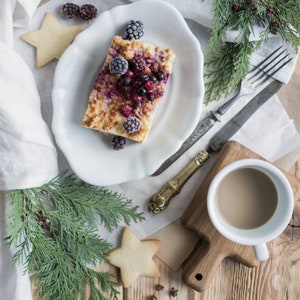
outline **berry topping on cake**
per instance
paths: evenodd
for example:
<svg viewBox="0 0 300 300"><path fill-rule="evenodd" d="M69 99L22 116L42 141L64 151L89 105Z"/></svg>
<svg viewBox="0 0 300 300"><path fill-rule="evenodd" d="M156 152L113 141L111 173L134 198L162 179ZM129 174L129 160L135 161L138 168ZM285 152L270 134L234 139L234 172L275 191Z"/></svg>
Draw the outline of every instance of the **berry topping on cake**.
<svg viewBox="0 0 300 300"><path fill-rule="evenodd" d="M90 4L85 4L81 6L79 13L80 18L87 21L93 19L97 16L97 8L94 6Z"/></svg>
<svg viewBox="0 0 300 300"><path fill-rule="evenodd" d="M159 71L155 74L155 78L156 77L158 81L161 81L165 79L165 74L163 72Z"/></svg>
<svg viewBox="0 0 300 300"><path fill-rule="evenodd" d="M149 82L148 80L145 84L145 89L149 92L151 92L154 88L154 82L149 80Z"/></svg>
<svg viewBox="0 0 300 300"><path fill-rule="evenodd" d="M137 40L131 41L115 35L109 47L105 61L95 81L89 97L89 101L82 124L85 127L118 136L138 142L144 142L146 139L151 127L156 109L164 94L165 88L172 70L175 55L171 48L164 49L151 43Z"/></svg>
<svg viewBox="0 0 300 300"><path fill-rule="evenodd" d="M126 73L128 69L128 61L124 58L125 57L119 56L115 58L113 58L110 62L109 67L110 73L118 75L122 75Z"/></svg>
<svg viewBox="0 0 300 300"><path fill-rule="evenodd" d="M151 93L148 93L147 95L147 99L151 101L155 100L155 94Z"/></svg>
<svg viewBox="0 0 300 300"><path fill-rule="evenodd" d="M145 60L140 56L136 56L130 60L129 63L130 68L134 71L141 72L144 70L145 66Z"/></svg>
<svg viewBox="0 0 300 300"><path fill-rule="evenodd" d="M61 11L63 16L69 19L75 18L79 16L80 7L78 5L71 3L67 3L62 6Z"/></svg>
<svg viewBox="0 0 300 300"><path fill-rule="evenodd" d="M131 70L128 70L125 75L131 78L135 75L134 74Z"/></svg>
<svg viewBox="0 0 300 300"><path fill-rule="evenodd" d="M120 150L124 148L126 144L126 139L124 137L120 136L115 136L113 137L111 143L112 141L113 149L116 150Z"/></svg>
<svg viewBox="0 0 300 300"><path fill-rule="evenodd" d="M138 21L132 20L126 25L125 30L123 36L124 39L129 40L133 40L133 39L137 40L141 38L143 36L144 32L144 26L142 22L143 21L137 20Z"/></svg>
<svg viewBox="0 0 300 300"><path fill-rule="evenodd" d="M131 77L126 75L127 73L124 75L122 75L121 80L122 84L125 86L129 86L131 82Z"/></svg>
<svg viewBox="0 0 300 300"><path fill-rule="evenodd" d="M141 123L139 119L135 116L131 116L127 118L123 124L123 127L128 134L132 134L137 133L140 129Z"/></svg>
<svg viewBox="0 0 300 300"><path fill-rule="evenodd" d="M135 103L141 103L142 101L142 97L138 95L134 95L133 100Z"/></svg>
<svg viewBox="0 0 300 300"><path fill-rule="evenodd" d="M127 118L128 117L129 117L132 111L132 107L130 105L126 104L122 106L121 111L122 115Z"/></svg>

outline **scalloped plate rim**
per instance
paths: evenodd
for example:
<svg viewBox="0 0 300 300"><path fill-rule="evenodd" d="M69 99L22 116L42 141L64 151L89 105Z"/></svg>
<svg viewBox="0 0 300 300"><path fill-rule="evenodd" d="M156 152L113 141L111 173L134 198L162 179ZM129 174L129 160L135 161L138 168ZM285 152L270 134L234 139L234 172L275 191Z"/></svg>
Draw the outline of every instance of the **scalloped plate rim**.
<svg viewBox="0 0 300 300"><path fill-rule="evenodd" d="M81 179L91 184L104 186L123 183L129 181L141 179L154 173L162 162L178 150L186 138L191 134L199 120L202 108L204 93L203 70L203 56L199 42L190 30L180 13L171 5L162 1L154 0L143 0L129 4L117 6L100 14L90 26L77 36L73 42L66 50L58 62L54 76L53 97L53 111L52 128L57 144L65 156L73 172ZM90 36L97 36L96 27L101 25L105 22L109 22L114 25L110 30L116 33L120 28L121 16L128 15L127 20L140 15L141 8L147 11L148 18L142 19L145 25L145 33L141 40L146 40L148 36L158 40L165 47L171 47L182 41L175 40L183 38L188 47L178 51L185 51L192 57L193 61L189 66L193 73L192 84L184 82L184 77L188 77L189 73L185 73L184 76L175 73L176 69L180 71L185 71L187 62L174 50L177 56L175 60L174 71L168 83L165 95L158 108L158 112L146 142L142 144L130 143L123 150L115 151L107 146L107 136L100 136L91 130L81 127L80 120L75 118L76 114L69 98L72 97L72 82L70 83L66 74L73 74L77 67L87 68L92 63L90 57L104 61L106 53L90 53L89 57L85 56L87 49L92 47L107 49L114 34L107 33L102 39L106 41L101 44L94 41L87 45ZM167 39L162 35L151 27L151 14L154 10L156 14L156 21L160 12L168 13L168 20L177 30L174 37L167 36ZM179 111L186 108L188 116L183 116L188 120L183 120L184 129L176 128L182 131L178 134L175 129L164 132L159 128L160 124L172 125L172 119L176 110L174 103L175 99ZM180 92L180 88L183 88L183 81L191 91L192 95L188 95L191 99L180 99L180 95L174 96L175 92ZM89 86L90 87L103 63L99 60L97 69L84 74L90 79ZM188 109L183 105L188 101L192 102L192 108ZM84 105L80 104L81 109L86 108L87 100L85 100ZM72 61L80 55L80 62ZM165 140L168 146L158 141ZM99 147L99 156L94 147ZM113 169L111 177L107 174ZM90 145L83 145L84 142L91 143ZM85 89L86 95L91 91ZM158 151L157 145L163 148ZM155 35L151 36L151 28ZM195 69L195 63L200 67ZM150 34L146 33L147 27ZM123 161L126 156L128 161ZM70 67L70 61L74 66ZM80 78L74 78L80 82ZM75 121L79 121L78 125Z"/></svg>

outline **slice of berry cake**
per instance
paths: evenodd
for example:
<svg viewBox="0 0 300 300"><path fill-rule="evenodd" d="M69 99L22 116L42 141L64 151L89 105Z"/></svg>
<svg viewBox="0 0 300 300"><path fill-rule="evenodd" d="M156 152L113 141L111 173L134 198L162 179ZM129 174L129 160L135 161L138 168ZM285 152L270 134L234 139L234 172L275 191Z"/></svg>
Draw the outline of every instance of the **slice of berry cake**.
<svg viewBox="0 0 300 300"><path fill-rule="evenodd" d="M164 93L166 84L172 71L175 54L171 49L164 49L150 43L137 40L132 40L124 39L120 36L115 36L108 50L108 53L103 66L96 79L89 97L88 106L81 124L85 127L130 139L139 142L145 141L153 121L154 113L157 106Z"/></svg>

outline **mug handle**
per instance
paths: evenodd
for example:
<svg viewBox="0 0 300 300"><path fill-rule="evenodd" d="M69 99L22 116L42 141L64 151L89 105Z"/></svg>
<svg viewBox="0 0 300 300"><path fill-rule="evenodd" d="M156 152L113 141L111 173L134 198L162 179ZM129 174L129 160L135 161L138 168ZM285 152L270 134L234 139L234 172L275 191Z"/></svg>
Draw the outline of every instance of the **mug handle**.
<svg viewBox="0 0 300 300"><path fill-rule="evenodd" d="M267 260L269 257L268 251L267 247L265 243L262 244L256 245L253 246L253 247L255 255L257 260L262 261Z"/></svg>

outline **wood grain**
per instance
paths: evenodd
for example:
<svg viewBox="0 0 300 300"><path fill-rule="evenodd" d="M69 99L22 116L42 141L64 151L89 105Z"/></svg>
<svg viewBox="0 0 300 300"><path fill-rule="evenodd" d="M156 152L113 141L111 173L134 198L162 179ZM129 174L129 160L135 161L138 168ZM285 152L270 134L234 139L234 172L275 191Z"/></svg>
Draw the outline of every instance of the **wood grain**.
<svg viewBox="0 0 300 300"><path fill-rule="evenodd" d="M200 248L195 250L184 267L183 272L183 277L184 281L197 290L202 292L207 289L219 266L225 257L232 257L236 260L250 267L254 267L258 265L258 261L255 259L252 247L239 244L230 241L221 235L215 228L211 222L207 212L206 201L208 188L211 181L218 171L227 165L239 159L249 158L264 159L258 155L237 142L229 141L223 148L207 176L203 181L190 204L184 213L181 219L183 225L197 233L199 237L206 241L202 243ZM295 194L299 193L300 187L300 181L285 172L285 173L292 185Z"/></svg>

